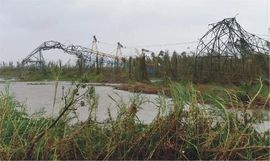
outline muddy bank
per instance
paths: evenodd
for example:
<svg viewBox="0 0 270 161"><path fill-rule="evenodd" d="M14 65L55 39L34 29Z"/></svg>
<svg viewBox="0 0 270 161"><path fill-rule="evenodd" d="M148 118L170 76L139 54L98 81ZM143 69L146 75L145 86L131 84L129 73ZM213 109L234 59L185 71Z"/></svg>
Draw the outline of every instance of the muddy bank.
<svg viewBox="0 0 270 161"><path fill-rule="evenodd" d="M159 87L143 83L137 82L133 84L125 84L125 83L117 85L109 85L116 89L121 90L137 93L152 94L159 94L161 93L171 98L171 94L170 89L169 87ZM263 109L270 110L270 97L266 98L259 96L257 97L256 97L252 104L250 108L255 109ZM207 87L207 86L203 84L201 85L196 85L195 89L199 91L203 95L209 93L207 93L211 87ZM228 108L241 108L237 106L240 104L233 105L235 104L233 104L229 103L227 104L226 104ZM248 101L244 100L241 100L241 98L239 98L239 101L241 101L243 105L242 107L248 105ZM205 99L205 103L211 103L206 100ZM226 92L224 91L223 91L224 93Z"/></svg>
<svg viewBox="0 0 270 161"><path fill-rule="evenodd" d="M137 93L154 94L158 94L162 92L164 92L165 95L169 97L171 97L170 89L167 87L157 87L149 85L144 83L137 82L133 84L122 84L114 86L115 88L119 90L123 90Z"/></svg>

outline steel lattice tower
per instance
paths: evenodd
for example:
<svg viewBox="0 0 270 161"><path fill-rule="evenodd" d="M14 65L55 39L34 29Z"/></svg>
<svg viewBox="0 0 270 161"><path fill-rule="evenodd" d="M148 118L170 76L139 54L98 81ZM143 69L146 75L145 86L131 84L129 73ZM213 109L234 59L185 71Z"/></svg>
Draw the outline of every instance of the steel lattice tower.
<svg viewBox="0 0 270 161"><path fill-rule="evenodd" d="M244 30L236 20L235 16L234 18L227 18L220 21L216 23L210 24L210 29L199 41L196 51L195 61L194 68L194 75L195 79L200 79L202 75L210 77L213 75L213 72L221 72L224 68L229 62L232 64L239 60L245 63L245 58L246 58L252 55L264 55L269 56L270 50L270 42L259 37Z"/></svg>

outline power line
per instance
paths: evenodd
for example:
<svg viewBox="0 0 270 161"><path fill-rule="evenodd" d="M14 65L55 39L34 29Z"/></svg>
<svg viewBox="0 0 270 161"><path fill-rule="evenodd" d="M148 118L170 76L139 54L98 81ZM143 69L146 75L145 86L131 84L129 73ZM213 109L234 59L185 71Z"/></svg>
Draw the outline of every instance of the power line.
<svg viewBox="0 0 270 161"><path fill-rule="evenodd" d="M168 46L172 46L181 45L192 44L200 42L198 41L188 41L186 42L178 42L172 43L156 44L151 44L141 45L125 46L122 48L136 48L151 47L155 47ZM98 43L99 43L111 46L115 46L118 44L114 44L102 41L98 41Z"/></svg>
<svg viewBox="0 0 270 161"><path fill-rule="evenodd" d="M191 41L187 42L182 42L170 43L158 44L154 44L140 45L129 46L130 48L134 48L149 47L155 47L170 46L182 45L191 44L197 43L200 41Z"/></svg>
<svg viewBox="0 0 270 161"><path fill-rule="evenodd" d="M136 49L143 48L158 47L173 46L183 45L192 44L198 43L200 41L187 41L185 42L178 42L172 43L156 44L151 44L141 45L127 46L123 46L123 49L129 50L129 52L127 53L133 52L131 53L135 52ZM109 46L114 47L118 46L117 45L117 44L101 41L97 41L98 43ZM109 53L112 54L115 50L114 48L114 50ZM160 51L155 50L154 52L156 53Z"/></svg>
<svg viewBox="0 0 270 161"><path fill-rule="evenodd" d="M106 42L100 41L96 41L99 43L106 45L113 46L117 46L117 44L114 44Z"/></svg>

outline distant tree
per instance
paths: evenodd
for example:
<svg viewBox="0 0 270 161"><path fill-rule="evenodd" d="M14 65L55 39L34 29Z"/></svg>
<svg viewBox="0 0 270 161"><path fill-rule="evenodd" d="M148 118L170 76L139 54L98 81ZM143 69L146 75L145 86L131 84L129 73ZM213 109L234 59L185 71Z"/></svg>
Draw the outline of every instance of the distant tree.
<svg viewBox="0 0 270 161"><path fill-rule="evenodd" d="M71 59L69 59L65 65L67 68L71 68L72 67L71 63Z"/></svg>
<svg viewBox="0 0 270 161"><path fill-rule="evenodd" d="M178 67L178 55L176 51L174 51L172 56L171 59L171 64L170 62L171 66L171 71L172 77L175 81L177 79L178 75L178 69L177 71Z"/></svg>
<svg viewBox="0 0 270 161"><path fill-rule="evenodd" d="M184 50L181 54L181 57L186 57L187 55L187 54Z"/></svg>
<svg viewBox="0 0 270 161"><path fill-rule="evenodd" d="M13 65L13 61L10 61L9 63L9 67L11 68L15 67Z"/></svg>
<svg viewBox="0 0 270 161"><path fill-rule="evenodd" d="M99 60L99 70L101 71L103 67L104 63L104 58L102 56Z"/></svg>
<svg viewBox="0 0 270 161"><path fill-rule="evenodd" d="M60 59L58 60L59 68L62 69L62 60Z"/></svg>
<svg viewBox="0 0 270 161"><path fill-rule="evenodd" d="M16 65L17 63L16 68L20 68L21 66L21 62L17 61L16 63Z"/></svg>
<svg viewBox="0 0 270 161"><path fill-rule="evenodd" d="M141 57L140 60L140 68L141 76L140 80L148 80L148 76L146 68L146 57L144 52L143 52Z"/></svg>
<svg viewBox="0 0 270 161"><path fill-rule="evenodd" d="M162 50L161 50L158 55L159 57L163 57L165 52Z"/></svg>
<svg viewBox="0 0 270 161"><path fill-rule="evenodd" d="M81 73L82 75L82 62L81 58L78 58L76 61L76 66L78 67L80 75Z"/></svg>

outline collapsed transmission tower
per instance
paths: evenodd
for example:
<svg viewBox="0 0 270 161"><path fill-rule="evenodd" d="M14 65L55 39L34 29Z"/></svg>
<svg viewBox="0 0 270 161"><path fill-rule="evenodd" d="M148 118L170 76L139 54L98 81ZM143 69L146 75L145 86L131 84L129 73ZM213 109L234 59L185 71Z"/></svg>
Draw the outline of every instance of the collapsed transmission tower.
<svg viewBox="0 0 270 161"><path fill-rule="evenodd" d="M199 41L196 52L194 72L194 78L198 80L199 79L205 79L205 77L212 77L214 72L218 72L223 77L224 71L228 71L228 65L231 71L235 70L232 65L238 61L242 62L242 67L244 71L245 65L245 58L249 57L253 55L264 55L269 56L270 50L270 44L268 41L261 38L244 30L236 20L235 16L234 18L227 18L220 21L216 23L210 24L210 29ZM237 72L240 73L240 71Z"/></svg>
<svg viewBox="0 0 270 161"><path fill-rule="evenodd" d="M94 37L93 44L91 49L89 48L83 47L79 45L69 45L67 46L56 41L46 41L44 42L34 50L25 58L22 61L22 66L25 66L31 64L31 65L40 66L44 65L45 63L42 52L48 50L57 49L61 50L65 53L70 54L68 55L73 55L79 58L82 58L87 61L91 61L95 60L96 62L94 63L98 63L98 58L103 58L105 62L109 63L114 62L114 60L119 58L123 58L123 56L116 56L112 54L107 53L98 51L96 43L98 43L94 35Z"/></svg>

